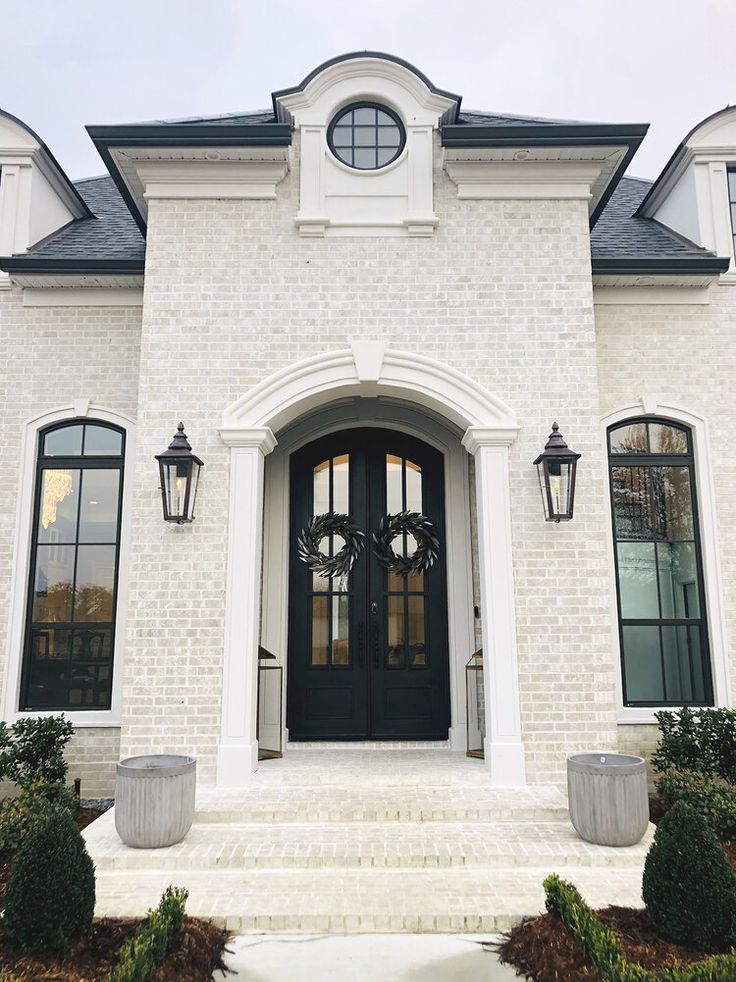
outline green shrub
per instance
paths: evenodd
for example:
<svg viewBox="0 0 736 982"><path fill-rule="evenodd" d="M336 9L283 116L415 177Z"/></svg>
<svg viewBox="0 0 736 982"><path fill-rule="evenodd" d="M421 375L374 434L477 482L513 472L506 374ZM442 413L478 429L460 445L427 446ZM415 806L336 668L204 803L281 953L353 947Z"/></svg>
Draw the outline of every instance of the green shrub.
<svg viewBox="0 0 736 982"><path fill-rule="evenodd" d="M690 806L703 817L719 838L723 840L736 838L736 787L719 780L710 778L699 772L681 772L673 770L661 775L657 781L657 790L668 808L681 801Z"/></svg>
<svg viewBox="0 0 736 982"><path fill-rule="evenodd" d="M729 954L712 956L690 965L653 972L626 960L620 950L616 936L607 926L603 924L585 902L576 888L553 874L544 881L547 911L559 917L606 982L732 982L736 977L736 950Z"/></svg>
<svg viewBox="0 0 736 982"><path fill-rule="evenodd" d="M34 824L22 844L12 865L6 891L3 927L12 940L25 952L36 954L48 953L63 954L72 942L88 933L91 927L95 901L95 885L94 868L81 835L68 813L53 809Z"/></svg>
<svg viewBox="0 0 736 982"><path fill-rule="evenodd" d="M166 957L171 941L181 929L188 892L182 889L169 886L165 892L157 908L149 913L147 920L141 925L134 936L122 946L118 957L118 961L109 976L109 982L145 982L151 973Z"/></svg>
<svg viewBox="0 0 736 982"><path fill-rule="evenodd" d="M38 780L22 787L17 797L7 798L0 802L0 851L13 851L18 848L34 823L41 817L53 810L67 812L75 819L79 808L78 800L73 790L68 786L43 780Z"/></svg>
<svg viewBox="0 0 736 982"><path fill-rule="evenodd" d="M696 711L686 708L675 712L662 711L655 714L662 734L659 745L652 758L652 764L658 772L665 773L671 770L686 771L699 771L710 777L719 777L729 783L736 784L736 709L705 709Z"/></svg>
<svg viewBox="0 0 736 982"><path fill-rule="evenodd" d="M703 817L683 802L678 802L667 814L659 825L645 862L642 889L643 899L650 919L659 932L676 942L702 950L712 950L736 943L736 880L721 845Z"/></svg>
<svg viewBox="0 0 736 982"><path fill-rule="evenodd" d="M56 717L21 718L9 728L4 723L0 729L0 779L9 779L22 787L40 779L51 782L64 783L68 767L62 754L73 733L73 724L62 716Z"/></svg>

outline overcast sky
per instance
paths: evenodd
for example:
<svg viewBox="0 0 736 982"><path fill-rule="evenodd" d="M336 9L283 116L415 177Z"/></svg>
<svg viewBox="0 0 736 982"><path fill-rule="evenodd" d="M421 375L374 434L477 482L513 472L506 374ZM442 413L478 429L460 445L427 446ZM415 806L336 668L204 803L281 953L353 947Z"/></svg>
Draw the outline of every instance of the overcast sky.
<svg viewBox="0 0 736 982"><path fill-rule="evenodd" d="M383 50L411 61L440 87L462 94L464 108L583 120L651 123L650 131L628 172L652 179L693 124L736 99L736 0L371 0L126 0L112 5L96 0L0 0L2 44L0 59L0 105L35 129L73 179L102 173L102 165L83 125L232 112L269 107L271 91L298 83L315 65L339 53L364 49Z"/></svg>

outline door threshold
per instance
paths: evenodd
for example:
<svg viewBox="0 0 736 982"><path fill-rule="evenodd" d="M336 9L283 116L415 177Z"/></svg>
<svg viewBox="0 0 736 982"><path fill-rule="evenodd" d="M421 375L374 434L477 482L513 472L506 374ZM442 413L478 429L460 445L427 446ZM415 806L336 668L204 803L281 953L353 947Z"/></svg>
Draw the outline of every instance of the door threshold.
<svg viewBox="0 0 736 982"><path fill-rule="evenodd" d="M420 750L451 750L449 738L448 740L379 740L307 741L291 740L286 743L286 750L333 750L338 749L347 751L354 750L405 750L409 749Z"/></svg>

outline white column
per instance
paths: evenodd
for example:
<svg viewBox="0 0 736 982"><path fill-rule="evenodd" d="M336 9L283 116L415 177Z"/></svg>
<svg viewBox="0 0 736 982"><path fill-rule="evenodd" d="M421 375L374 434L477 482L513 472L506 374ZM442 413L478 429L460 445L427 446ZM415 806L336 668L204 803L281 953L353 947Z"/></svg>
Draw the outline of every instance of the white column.
<svg viewBox="0 0 736 982"><path fill-rule="evenodd" d="M256 737L259 627L260 622L261 571L264 486L264 458L277 444L270 429L259 428L239 431L220 430L221 439L231 447L228 549L224 641L224 651L221 731L217 759L217 786L234 788L246 786L258 764L258 750Z"/></svg>
<svg viewBox="0 0 736 982"><path fill-rule="evenodd" d="M512 556L511 512L508 461L508 448L517 431L469 427L462 442L475 459L475 477L484 671L485 714L486 721L485 760L493 786L517 787L526 784L524 750L521 733L515 607Z"/></svg>

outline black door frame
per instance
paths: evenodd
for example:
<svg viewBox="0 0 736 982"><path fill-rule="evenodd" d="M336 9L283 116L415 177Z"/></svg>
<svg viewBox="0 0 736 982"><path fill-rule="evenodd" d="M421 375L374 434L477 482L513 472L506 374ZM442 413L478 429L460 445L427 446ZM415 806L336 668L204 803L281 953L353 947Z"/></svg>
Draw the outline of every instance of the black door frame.
<svg viewBox="0 0 736 982"><path fill-rule="evenodd" d="M364 426L339 430L309 442L290 455L288 651L287 656L287 724L291 740L447 740L450 724L450 668L445 519L445 454L424 440L394 428ZM303 632L296 630L299 623L310 625L307 604L311 605L311 592L305 597L305 583L310 571L296 558L294 546L297 527L311 516L311 468L321 460L350 451L350 512L361 518L367 534L365 551L350 574L349 623L349 670L335 665L321 675L320 685L331 686L327 676L334 676L334 686L353 701L354 714L343 726L321 734L318 726L305 726L304 718L295 726L299 701L305 698L305 681ZM387 576L372 554L370 539L385 511L385 453L395 453L421 464L423 471L423 510L428 513L440 540L440 558L425 579L425 639L428 666L425 698L431 701L432 732L417 722L386 719L387 686L393 682L393 698L401 699L400 673L388 667ZM417 678L418 669L407 670L407 695L411 703L412 678ZM348 674L354 691L348 695ZM377 711L383 696L384 714Z"/></svg>

